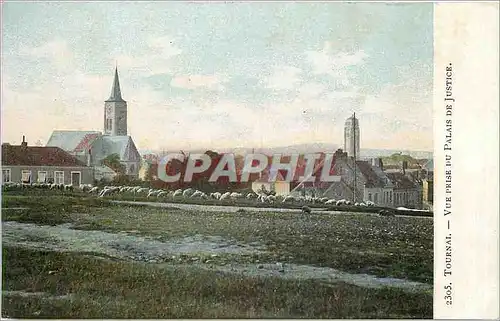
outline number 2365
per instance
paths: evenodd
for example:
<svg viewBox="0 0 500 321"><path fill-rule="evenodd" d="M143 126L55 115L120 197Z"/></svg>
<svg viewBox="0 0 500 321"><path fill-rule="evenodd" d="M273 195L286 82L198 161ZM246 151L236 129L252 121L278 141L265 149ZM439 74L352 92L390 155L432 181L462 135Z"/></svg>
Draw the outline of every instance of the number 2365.
<svg viewBox="0 0 500 321"><path fill-rule="evenodd" d="M444 286L445 292L445 294L444 298L447 306L448 305L452 305L452 286L450 285L446 285L448 286Z"/></svg>

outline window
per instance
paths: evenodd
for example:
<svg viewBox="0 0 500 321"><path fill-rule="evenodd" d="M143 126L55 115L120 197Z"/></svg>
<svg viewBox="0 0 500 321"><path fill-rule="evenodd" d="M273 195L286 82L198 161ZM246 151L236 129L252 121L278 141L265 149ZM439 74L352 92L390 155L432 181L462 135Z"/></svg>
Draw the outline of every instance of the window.
<svg viewBox="0 0 500 321"><path fill-rule="evenodd" d="M378 193L375 193L374 196L374 202L377 203L378 201Z"/></svg>
<svg viewBox="0 0 500 321"><path fill-rule="evenodd" d="M2 182L5 183L11 182L11 170L9 169L2 169Z"/></svg>
<svg viewBox="0 0 500 321"><path fill-rule="evenodd" d="M53 184L54 182L54 172L48 172L46 178L46 183Z"/></svg>
<svg viewBox="0 0 500 321"><path fill-rule="evenodd" d="M31 183L31 171L29 170L22 170L21 182L24 183Z"/></svg>
<svg viewBox="0 0 500 321"><path fill-rule="evenodd" d="M112 128L112 119L106 119L106 128L107 130L111 130Z"/></svg>
<svg viewBox="0 0 500 321"><path fill-rule="evenodd" d="M45 183L47 179L47 172L45 171L38 171L38 177L37 179L38 183Z"/></svg>
<svg viewBox="0 0 500 321"><path fill-rule="evenodd" d="M368 200L371 201L372 201L372 195L370 192L368 195Z"/></svg>
<svg viewBox="0 0 500 321"><path fill-rule="evenodd" d="M54 183L57 184L64 184L64 172L62 171L55 171L54 174Z"/></svg>

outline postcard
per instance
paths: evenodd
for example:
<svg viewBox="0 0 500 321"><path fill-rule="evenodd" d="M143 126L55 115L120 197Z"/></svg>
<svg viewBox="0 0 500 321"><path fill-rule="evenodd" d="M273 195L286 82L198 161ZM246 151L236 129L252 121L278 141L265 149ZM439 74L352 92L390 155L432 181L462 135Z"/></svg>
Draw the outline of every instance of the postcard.
<svg viewBox="0 0 500 321"><path fill-rule="evenodd" d="M2 6L1 137L2 319L192 319L278 319L447 319L466 318L499 319L498 168L498 37L499 2L237 2L198 1L136 2L35 2L3 1Z"/></svg>

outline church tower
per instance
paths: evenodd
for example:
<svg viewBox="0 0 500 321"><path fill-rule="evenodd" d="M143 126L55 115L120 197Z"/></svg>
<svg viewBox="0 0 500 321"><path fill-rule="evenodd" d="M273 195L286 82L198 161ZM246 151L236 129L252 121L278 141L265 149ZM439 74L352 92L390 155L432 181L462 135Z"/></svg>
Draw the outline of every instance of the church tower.
<svg viewBox="0 0 500 321"><path fill-rule="evenodd" d="M360 157L360 133L359 122L354 113L353 115L346 120L344 130L344 149L346 153L347 151L348 156L353 157L358 161Z"/></svg>
<svg viewBox="0 0 500 321"><path fill-rule="evenodd" d="M114 136L127 136L127 102L122 99L117 68L116 67L114 78L111 94L108 100L105 101L104 122L104 134Z"/></svg>

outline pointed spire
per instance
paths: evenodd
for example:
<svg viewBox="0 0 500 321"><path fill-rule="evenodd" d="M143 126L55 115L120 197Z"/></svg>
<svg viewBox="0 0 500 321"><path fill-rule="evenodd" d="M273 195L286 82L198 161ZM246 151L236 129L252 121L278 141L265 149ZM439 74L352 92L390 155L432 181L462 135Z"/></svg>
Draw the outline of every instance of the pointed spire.
<svg viewBox="0 0 500 321"><path fill-rule="evenodd" d="M121 96L121 92L120 88L119 79L117 68L117 65L115 68L115 72L113 84L110 97L107 101L124 101Z"/></svg>

